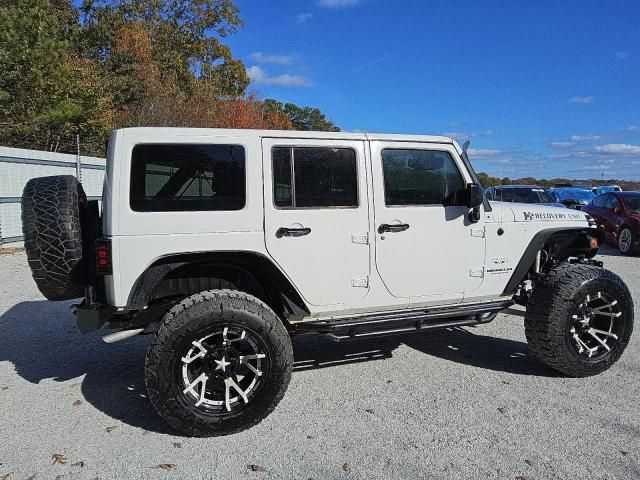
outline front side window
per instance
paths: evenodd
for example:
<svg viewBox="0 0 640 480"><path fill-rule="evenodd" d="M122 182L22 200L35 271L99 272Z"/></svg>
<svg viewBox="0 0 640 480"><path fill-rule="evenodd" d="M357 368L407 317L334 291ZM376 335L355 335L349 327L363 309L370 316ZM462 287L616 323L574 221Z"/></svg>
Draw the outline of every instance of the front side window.
<svg viewBox="0 0 640 480"><path fill-rule="evenodd" d="M135 146L132 153L130 196L130 205L133 210L142 212L239 210L243 208L246 200L245 159L245 149L238 145L186 144L141 144Z"/></svg>
<svg viewBox="0 0 640 480"><path fill-rule="evenodd" d="M350 148L302 147L273 147L272 152L274 205L280 208L315 208L338 207L358 207L357 170L356 152Z"/></svg>
<svg viewBox="0 0 640 480"><path fill-rule="evenodd" d="M621 206L619 201L617 197L613 194L609 194L607 199L605 203L605 207L611 209Z"/></svg>
<svg viewBox="0 0 640 480"><path fill-rule="evenodd" d="M387 206L420 205L461 205L465 203L465 182L449 152L439 151L404 149L384 149L382 153L382 159L385 193L385 202Z"/></svg>

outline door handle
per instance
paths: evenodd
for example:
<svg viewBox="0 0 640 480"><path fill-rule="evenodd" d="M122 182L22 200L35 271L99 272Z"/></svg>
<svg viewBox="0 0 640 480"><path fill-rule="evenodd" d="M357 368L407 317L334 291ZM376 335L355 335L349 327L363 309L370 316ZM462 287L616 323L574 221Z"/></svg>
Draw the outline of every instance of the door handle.
<svg viewBox="0 0 640 480"><path fill-rule="evenodd" d="M292 237L298 237L307 235L311 232L311 228L306 227L300 228L294 228L280 227L275 234L277 238L281 238L285 236Z"/></svg>
<svg viewBox="0 0 640 480"><path fill-rule="evenodd" d="M378 229L378 233L383 234L381 233L390 232L401 232L406 230L409 229L410 225L408 224L388 224L384 223L386 224L381 224Z"/></svg>

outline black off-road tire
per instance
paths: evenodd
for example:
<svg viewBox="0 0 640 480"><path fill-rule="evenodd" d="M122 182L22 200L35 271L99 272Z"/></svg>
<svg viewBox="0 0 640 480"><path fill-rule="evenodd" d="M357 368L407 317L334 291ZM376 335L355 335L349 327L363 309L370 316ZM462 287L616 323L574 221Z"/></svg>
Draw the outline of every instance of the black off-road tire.
<svg viewBox="0 0 640 480"><path fill-rule="evenodd" d="M22 194L22 222L26 254L33 277L41 293L49 300L57 301L77 298L84 295L84 286L86 282L86 260L84 254L82 224L86 221L87 209L87 198L80 183L74 176L51 176L31 179L27 183Z"/></svg>
<svg viewBox="0 0 640 480"><path fill-rule="evenodd" d="M630 292L621 278L608 270L592 265L563 263L548 272L536 282L527 304L525 319L525 332L530 351L537 359L557 371L571 377L584 377L598 374L610 368L622 355L630 339L633 328L634 305ZM619 338L606 355L597 359L590 359L580 355L574 347L571 331L573 314L588 295L593 295L599 291L605 292L617 300L622 315L618 321L622 322Z"/></svg>
<svg viewBox="0 0 640 480"><path fill-rule="evenodd" d="M239 432L256 425L272 412L283 397L290 381L293 365L293 351L290 337L284 325L275 313L264 302L246 293L233 290L210 290L189 296L171 309L164 317L147 350L145 365L145 380L149 398L160 416L174 429L186 435L200 437L225 435ZM176 374L186 345L214 330L225 326L241 328L260 339L266 350L268 366L262 378L262 387L257 396L238 412L230 411L208 412L195 406L185 395Z"/></svg>

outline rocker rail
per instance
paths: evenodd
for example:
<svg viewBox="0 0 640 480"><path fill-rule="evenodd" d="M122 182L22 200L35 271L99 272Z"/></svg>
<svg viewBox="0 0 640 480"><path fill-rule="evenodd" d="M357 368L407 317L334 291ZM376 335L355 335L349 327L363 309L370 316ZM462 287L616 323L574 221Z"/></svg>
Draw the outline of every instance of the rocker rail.
<svg viewBox="0 0 640 480"><path fill-rule="evenodd" d="M499 301L434 309L424 309L356 317L348 317L328 320L304 322L295 325L293 333L320 333L335 341L342 341L359 338L366 338L399 334L424 330L487 323L494 319L498 312L514 304L512 300Z"/></svg>

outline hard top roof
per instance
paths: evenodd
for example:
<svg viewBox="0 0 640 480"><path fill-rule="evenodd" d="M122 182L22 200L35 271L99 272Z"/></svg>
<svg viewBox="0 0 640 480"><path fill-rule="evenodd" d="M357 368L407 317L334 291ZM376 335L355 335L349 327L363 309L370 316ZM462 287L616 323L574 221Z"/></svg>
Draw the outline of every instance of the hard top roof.
<svg viewBox="0 0 640 480"><path fill-rule="evenodd" d="M242 138L250 137L271 138L321 139L348 140L358 140L410 142L443 143L456 144L452 138L443 136L395 134L387 134L356 132L327 132L313 131L279 130L235 129L203 128L161 127L133 127L116 130L127 135L144 136L146 134L165 134L172 137L179 136L209 136L218 137L222 136Z"/></svg>

